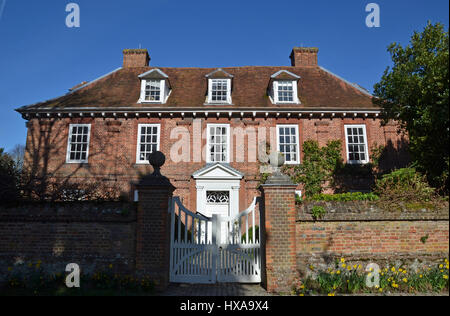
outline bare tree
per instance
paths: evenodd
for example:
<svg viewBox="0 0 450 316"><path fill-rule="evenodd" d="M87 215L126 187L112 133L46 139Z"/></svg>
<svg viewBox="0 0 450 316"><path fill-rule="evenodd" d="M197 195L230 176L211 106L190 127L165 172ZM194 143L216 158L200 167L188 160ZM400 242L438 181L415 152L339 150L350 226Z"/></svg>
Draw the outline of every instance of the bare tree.
<svg viewBox="0 0 450 316"><path fill-rule="evenodd" d="M10 157L12 158L16 165L17 170L20 172L21 172L23 168L25 151L26 150L24 145L18 144L9 152Z"/></svg>

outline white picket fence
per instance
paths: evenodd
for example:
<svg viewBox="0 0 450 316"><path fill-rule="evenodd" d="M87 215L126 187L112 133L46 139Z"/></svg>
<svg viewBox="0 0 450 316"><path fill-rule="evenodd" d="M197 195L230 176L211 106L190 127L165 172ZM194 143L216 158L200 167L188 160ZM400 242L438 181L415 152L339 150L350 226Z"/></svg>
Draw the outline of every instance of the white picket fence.
<svg viewBox="0 0 450 316"><path fill-rule="evenodd" d="M216 215L210 218L192 212L185 208L178 197L173 197L169 207L171 218L171 241L170 264L170 281L177 283L199 283L203 284L221 282L261 283L261 254L259 226L260 226L259 215L257 205L260 199L256 198L248 209L234 217L223 217Z"/></svg>

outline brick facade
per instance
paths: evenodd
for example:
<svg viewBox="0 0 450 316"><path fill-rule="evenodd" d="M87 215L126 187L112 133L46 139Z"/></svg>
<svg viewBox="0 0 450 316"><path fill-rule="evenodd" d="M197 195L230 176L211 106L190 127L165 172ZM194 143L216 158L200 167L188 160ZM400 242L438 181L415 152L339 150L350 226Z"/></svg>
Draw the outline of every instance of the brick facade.
<svg viewBox="0 0 450 316"><path fill-rule="evenodd" d="M95 118L32 119L28 124L28 130L26 156L26 166L30 167L34 174L42 174L55 181L101 181L107 186L116 186L127 196L132 196L132 182L137 180L141 174L152 172L151 166L136 164L138 124L161 124L161 151L167 156L167 162L161 171L170 179L177 190L174 194L181 197L187 208L196 210L195 180L191 178L192 174L206 165L205 158L201 156L195 142L201 144L201 149L206 146L206 137L194 141L194 119L166 118L105 119ZM406 149L407 140L401 135L397 134L397 126L392 124L382 127L379 119L348 118L324 119L308 119L267 118L245 119L211 118L195 120L201 131L205 131L206 125L210 123L230 124L232 130L255 131L250 137L257 140L264 139L268 142L271 138L270 129L283 124L299 125L300 151L305 140L316 140L323 146L330 140L340 139L343 143L342 154L346 160L345 133L344 128L345 124L362 124L366 126L369 151L375 144L386 146L387 160L393 166L403 166L407 160ZM239 146L233 146L238 140L232 137L232 167L245 174L241 183L240 200L240 209L246 209L258 192L257 188L261 177L260 170L260 162L248 162L249 140L248 134ZM91 134L89 164L66 164L66 159L69 124L75 123L91 124ZM180 128L189 133L189 150L186 161L174 162L171 158L171 151L181 137L173 132ZM247 148L242 152L236 153L235 148ZM240 156L245 158L242 162L236 162Z"/></svg>

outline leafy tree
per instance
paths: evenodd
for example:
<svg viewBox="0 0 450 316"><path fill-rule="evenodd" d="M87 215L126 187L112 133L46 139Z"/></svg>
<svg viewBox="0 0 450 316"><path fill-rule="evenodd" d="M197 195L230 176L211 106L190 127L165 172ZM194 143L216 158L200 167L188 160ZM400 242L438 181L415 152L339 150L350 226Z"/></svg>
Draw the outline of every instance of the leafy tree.
<svg viewBox="0 0 450 316"><path fill-rule="evenodd" d="M422 33L415 32L408 46L404 47L396 42L387 47L393 62L392 68L387 68L380 82L374 86L375 103L383 108L385 123L389 120L397 120L400 124L402 129L407 131L410 139L410 152L418 170L427 174L428 179L433 186L444 186L448 189L449 155L449 34L441 23L433 25L429 22Z"/></svg>
<svg viewBox="0 0 450 316"><path fill-rule="evenodd" d="M18 199L19 195L18 190L18 183L19 173L17 170L16 165L14 161L11 156L5 153L3 148L0 148L0 203L4 204L12 202Z"/></svg>

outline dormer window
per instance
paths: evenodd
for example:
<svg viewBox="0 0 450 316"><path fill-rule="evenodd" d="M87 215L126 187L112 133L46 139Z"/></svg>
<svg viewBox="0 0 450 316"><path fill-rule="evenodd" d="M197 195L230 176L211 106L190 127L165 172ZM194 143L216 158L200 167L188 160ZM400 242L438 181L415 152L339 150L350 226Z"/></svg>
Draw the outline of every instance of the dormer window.
<svg viewBox="0 0 450 316"><path fill-rule="evenodd" d="M210 98L209 103L230 103L228 100L231 98L230 95L231 94L230 83L231 80L227 79L211 79L210 82Z"/></svg>
<svg viewBox="0 0 450 316"><path fill-rule="evenodd" d="M298 90L297 88L300 77L288 71L282 70L273 75L271 78L270 96L274 104L299 104L300 102L298 98Z"/></svg>
<svg viewBox="0 0 450 316"><path fill-rule="evenodd" d="M275 84L276 98L277 96L277 103L293 103L294 101L294 81L276 81Z"/></svg>
<svg viewBox="0 0 450 316"><path fill-rule="evenodd" d="M163 85L162 80L145 80L145 94L144 101L153 102L160 102L161 100L161 85Z"/></svg>
<svg viewBox="0 0 450 316"><path fill-rule="evenodd" d="M158 69L154 69L139 76L141 80L141 94L138 103L159 103L163 104L166 103L171 91L168 76Z"/></svg>
<svg viewBox="0 0 450 316"><path fill-rule="evenodd" d="M221 69L219 69L207 75L208 81L208 92L207 103L212 104L232 104L231 90L232 92L232 80L233 76Z"/></svg>

